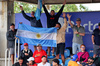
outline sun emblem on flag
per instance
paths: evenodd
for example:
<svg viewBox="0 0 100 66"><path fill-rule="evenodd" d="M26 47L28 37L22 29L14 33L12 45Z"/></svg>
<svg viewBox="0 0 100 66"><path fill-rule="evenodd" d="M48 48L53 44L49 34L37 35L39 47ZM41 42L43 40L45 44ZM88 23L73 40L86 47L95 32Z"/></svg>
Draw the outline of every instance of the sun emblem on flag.
<svg viewBox="0 0 100 66"><path fill-rule="evenodd" d="M36 34L36 36L38 39L42 37L41 36L40 34Z"/></svg>

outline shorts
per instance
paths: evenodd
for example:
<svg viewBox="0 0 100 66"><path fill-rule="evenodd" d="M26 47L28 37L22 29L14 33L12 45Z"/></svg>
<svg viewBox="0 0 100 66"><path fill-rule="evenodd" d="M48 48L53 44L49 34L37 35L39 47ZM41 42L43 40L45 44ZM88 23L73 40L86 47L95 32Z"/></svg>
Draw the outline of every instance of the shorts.
<svg viewBox="0 0 100 66"><path fill-rule="evenodd" d="M57 55L60 53L63 55L64 55L65 45L65 43L61 43L57 44L56 56Z"/></svg>
<svg viewBox="0 0 100 66"><path fill-rule="evenodd" d="M94 54L100 54L100 46L98 45L93 45L93 50Z"/></svg>
<svg viewBox="0 0 100 66"><path fill-rule="evenodd" d="M15 46L14 48L10 48L10 54L15 54ZM16 53L18 53L18 46L16 46ZM21 47L19 47L19 55L21 51Z"/></svg>

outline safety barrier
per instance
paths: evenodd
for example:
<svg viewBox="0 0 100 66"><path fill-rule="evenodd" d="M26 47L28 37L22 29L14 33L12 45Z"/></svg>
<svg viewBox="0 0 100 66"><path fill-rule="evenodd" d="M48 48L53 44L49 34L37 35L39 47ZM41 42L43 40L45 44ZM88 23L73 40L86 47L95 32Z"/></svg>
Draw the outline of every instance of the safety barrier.
<svg viewBox="0 0 100 66"><path fill-rule="evenodd" d="M20 47L20 42L19 38L16 38L15 41L15 52L14 56L15 54L14 59L14 63L18 62L17 61L16 55L18 55L19 58L19 53L20 49L19 51ZM11 66L10 63L10 49L6 49L5 54L5 66ZM17 41L18 39L18 54L16 54ZM8 65L7 62L7 53L8 55Z"/></svg>
<svg viewBox="0 0 100 66"><path fill-rule="evenodd" d="M16 38L15 41L15 55L14 62L15 64L17 59L16 58L16 54L19 58L19 54L20 42L19 38ZM16 51L17 41L18 39L18 53L17 55L16 53Z"/></svg>

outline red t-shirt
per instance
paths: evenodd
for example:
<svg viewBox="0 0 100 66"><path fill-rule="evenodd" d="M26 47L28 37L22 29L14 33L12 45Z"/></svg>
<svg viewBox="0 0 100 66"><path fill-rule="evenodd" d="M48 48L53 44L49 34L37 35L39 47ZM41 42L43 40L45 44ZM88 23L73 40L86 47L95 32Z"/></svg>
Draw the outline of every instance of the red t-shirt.
<svg viewBox="0 0 100 66"><path fill-rule="evenodd" d="M35 65L28 65L31 66L37 66L37 64L33 64Z"/></svg>
<svg viewBox="0 0 100 66"><path fill-rule="evenodd" d="M43 57L41 56L46 56L47 58L47 56L46 52L42 49L39 53L37 49L33 54L33 58L34 57L36 63L38 63L42 62L41 58Z"/></svg>

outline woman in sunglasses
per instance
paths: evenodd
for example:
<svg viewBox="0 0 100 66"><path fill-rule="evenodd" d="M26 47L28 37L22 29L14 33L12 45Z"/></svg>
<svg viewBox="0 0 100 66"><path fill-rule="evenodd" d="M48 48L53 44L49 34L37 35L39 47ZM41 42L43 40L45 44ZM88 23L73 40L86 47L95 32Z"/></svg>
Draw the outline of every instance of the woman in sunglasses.
<svg viewBox="0 0 100 66"><path fill-rule="evenodd" d="M89 53L85 51L85 47L86 48L84 44L83 44L80 46L81 52L78 52L77 56L78 54L78 60L80 63L87 62L88 61Z"/></svg>

